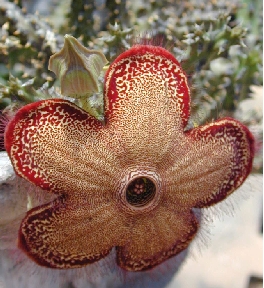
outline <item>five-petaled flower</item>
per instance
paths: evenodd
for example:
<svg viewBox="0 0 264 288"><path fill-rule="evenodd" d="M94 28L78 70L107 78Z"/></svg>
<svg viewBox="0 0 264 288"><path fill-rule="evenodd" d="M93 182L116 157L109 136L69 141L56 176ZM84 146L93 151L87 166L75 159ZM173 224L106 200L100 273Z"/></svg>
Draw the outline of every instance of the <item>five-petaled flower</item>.
<svg viewBox="0 0 264 288"><path fill-rule="evenodd" d="M53 268L77 268L94 262L104 257L115 247L118 266L130 271L142 271L153 267L187 248L199 229L199 223L192 209L210 206L224 199L243 183L252 166L254 140L248 129L237 121L230 118L223 118L209 124L186 131L190 110L189 89L186 76L177 60L164 48L148 45L136 45L122 54L112 63L105 76L105 122L102 123L69 101L58 99L45 100L27 105L20 109L8 125L5 132L5 146L17 174L45 190L59 196L52 202L29 210L19 227L18 246L38 264Z"/></svg>

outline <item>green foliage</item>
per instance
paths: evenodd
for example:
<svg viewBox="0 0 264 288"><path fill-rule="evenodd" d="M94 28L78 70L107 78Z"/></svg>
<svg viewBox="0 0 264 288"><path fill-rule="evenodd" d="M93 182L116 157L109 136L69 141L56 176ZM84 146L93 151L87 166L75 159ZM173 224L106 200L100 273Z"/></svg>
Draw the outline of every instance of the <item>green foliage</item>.
<svg viewBox="0 0 264 288"><path fill-rule="evenodd" d="M70 10L67 16L71 33L74 37L79 38L83 41L84 45L88 45L88 41L92 41L98 36L98 32L106 30L109 23L114 24L116 21L119 22L123 20L123 16L127 13L125 0L113 1L104 1L82 0L73 0L71 4Z"/></svg>
<svg viewBox="0 0 264 288"><path fill-rule="evenodd" d="M0 34L0 62L2 65L0 68L0 81L3 82L8 79L10 73L17 77L26 79L35 78L34 82L37 87L48 81L53 81L53 74L47 70L49 58L52 54L59 50L63 43L63 36L55 34L52 30L51 26L40 18L39 16L27 14L25 11L14 4L7 1L1 1L0 16L0 23L1 27ZM6 73L4 66L8 68L8 73Z"/></svg>
<svg viewBox="0 0 264 288"><path fill-rule="evenodd" d="M122 29L121 25L116 23L113 25L109 24L108 26L108 30L104 32L101 33L101 37L94 40L92 44L92 47L97 49L101 49L105 55L107 59L111 62L115 59L117 55L131 47L131 38L134 32L132 28L130 28Z"/></svg>
<svg viewBox="0 0 264 288"><path fill-rule="evenodd" d="M26 104L45 99L52 98L60 98L62 97L53 87L49 88L48 82L44 83L39 89L34 88L37 86L34 81L34 78L30 79L26 81L22 81L10 74L9 79L5 84L0 84L0 111L5 109L10 112L15 108L21 107Z"/></svg>
<svg viewBox="0 0 264 288"><path fill-rule="evenodd" d="M94 36L95 36L98 31L99 33L100 25L96 25L96 21L93 14L96 10L95 1L91 0L78 0L76 1L72 1L69 13L67 16L69 17L69 26L71 30L72 35L77 38L81 37L84 42L85 43Z"/></svg>
<svg viewBox="0 0 264 288"><path fill-rule="evenodd" d="M5 108L6 106L11 105L15 103L22 106L23 104L27 104L35 101L36 100L34 96L33 95L35 94L35 90L33 86L34 82L33 79L30 80L24 83L18 79L11 75L10 76L9 81L7 81L6 85L2 84L0 84L0 108L1 110Z"/></svg>

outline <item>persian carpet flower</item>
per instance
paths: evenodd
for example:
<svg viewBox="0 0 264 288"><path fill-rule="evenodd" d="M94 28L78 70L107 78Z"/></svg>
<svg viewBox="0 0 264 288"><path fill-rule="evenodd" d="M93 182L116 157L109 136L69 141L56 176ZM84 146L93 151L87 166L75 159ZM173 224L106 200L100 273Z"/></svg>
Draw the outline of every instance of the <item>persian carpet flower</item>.
<svg viewBox="0 0 264 288"><path fill-rule="evenodd" d="M140 271L154 267L188 247L199 229L199 223L192 209L210 206L224 199L241 185L251 170L252 165L254 140L248 129L236 120L229 118L224 118L194 129L185 131L190 112L190 102L189 89L186 76L177 60L164 48L148 45L136 45L123 53L112 63L105 76L105 124L99 121L69 101L58 99L45 100L27 105L20 109L8 125L5 132L5 146L17 174L45 190L59 196L53 202L36 207L28 211L21 224L18 237L18 246L38 264L53 268L77 268L94 262L104 257L115 247L117 264L125 270Z"/></svg>

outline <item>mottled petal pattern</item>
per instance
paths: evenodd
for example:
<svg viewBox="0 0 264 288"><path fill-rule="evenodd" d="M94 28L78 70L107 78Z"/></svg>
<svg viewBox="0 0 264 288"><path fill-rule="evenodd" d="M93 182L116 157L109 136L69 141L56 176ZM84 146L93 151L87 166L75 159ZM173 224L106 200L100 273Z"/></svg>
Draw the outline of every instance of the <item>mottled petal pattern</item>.
<svg viewBox="0 0 264 288"><path fill-rule="evenodd" d="M5 146L17 174L47 191L56 194L58 198L52 202L29 210L20 226L18 244L21 249L38 264L53 268L76 268L97 261L108 254L112 248L116 248L118 266L129 271L141 271L154 267L188 247L199 229L199 223L194 214L192 208L200 208L209 206L221 201L241 185L251 170L254 153L254 139L248 129L236 120L225 118L185 132L190 112L190 99L187 78L178 61L165 49L148 45L137 45L122 54L111 64L105 77L105 122L102 123L69 101L58 99L42 101L28 105L20 109L7 127L5 133Z"/></svg>
<svg viewBox="0 0 264 288"><path fill-rule="evenodd" d="M53 202L31 210L27 214L23 221L19 231L19 239L18 246L37 262L40 265L55 268L77 268L94 262L104 257L111 251L112 247L124 244L124 239L119 235L124 235L124 224L113 205L110 204L96 205L80 202L78 206L74 205L64 197L60 197ZM115 231L115 233L110 233L107 231Z"/></svg>
<svg viewBox="0 0 264 288"><path fill-rule="evenodd" d="M222 200L240 186L251 170L252 164L254 141L253 137L246 127L234 119L229 118L225 118L203 126L186 132L186 145L182 149L183 154L173 153L174 162L166 172L165 179L171 179L167 183L167 187L168 191L167 195L178 207L179 205L193 207L204 207L209 206Z"/></svg>
<svg viewBox="0 0 264 288"><path fill-rule="evenodd" d="M162 161L164 156L173 144L173 140L180 137L187 122L189 115L189 88L187 84L187 77L177 61L171 54L161 47L145 46L135 46L134 48L120 55L110 67L106 76L106 110L106 117L109 121L110 130L114 126L113 137L119 138L120 144L120 157L126 156L126 161L132 161L133 164L142 162L146 163L150 160L152 167L154 161L157 163ZM166 131L168 137L164 137L164 131Z"/></svg>
<svg viewBox="0 0 264 288"><path fill-rule="evenodd" d="M95 183L109 183L115 174L109 175L109 167L115 159L111 158L111 154L103 152L108 148L100 131L103 127L101 123L76 106L68 101L60 100L55 99L37 102L26 106L19 110L14 119L10 122L5 134L6 148L7 152L11 155L14 167L19 175L41 187L54 193L73 193L78 194L85 190L86 195L91 189L96 196L102 188ZM105 170L101 175L97 172L101 169ZM106 145L100 145L100 141ZM89 159L88 163L85 159Z"/></svg>

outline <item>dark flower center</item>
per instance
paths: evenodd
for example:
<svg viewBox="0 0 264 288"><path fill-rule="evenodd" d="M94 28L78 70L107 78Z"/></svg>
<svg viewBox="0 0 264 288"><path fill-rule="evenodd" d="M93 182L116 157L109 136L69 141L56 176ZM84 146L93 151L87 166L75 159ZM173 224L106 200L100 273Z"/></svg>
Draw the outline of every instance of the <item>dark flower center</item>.
<svg viewBox="0 0 264 288"><path fill-rule="evenodd" d="M156 191L156 187L153 181L152 182L149 178L143 177L138 177L131 181L126 190L126 199L129 204L136 207L141 207L146 205L150 203L153 199L155 195Z"/></svg>

